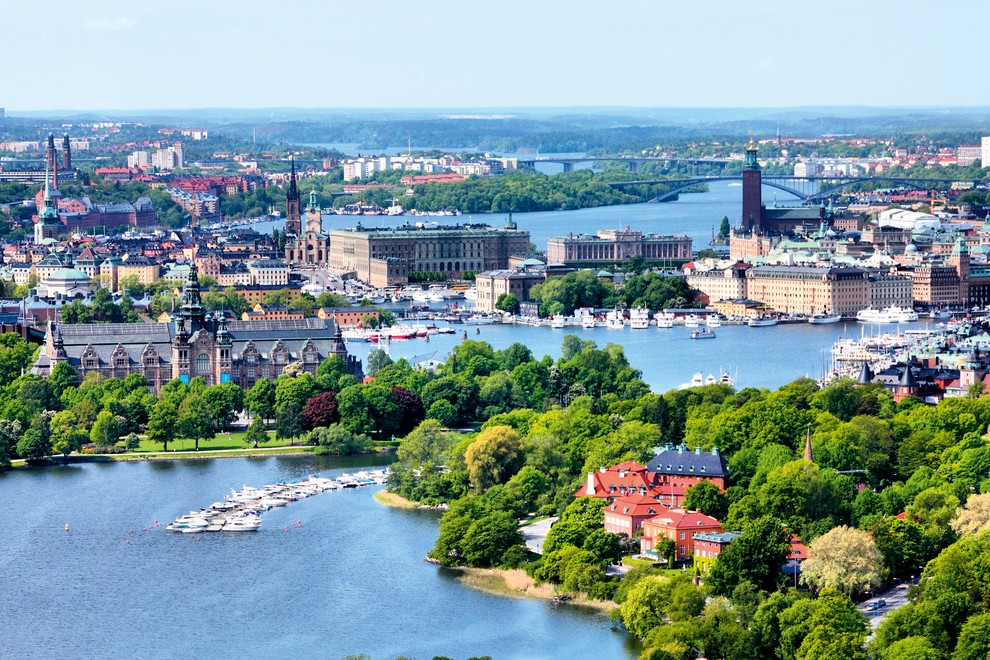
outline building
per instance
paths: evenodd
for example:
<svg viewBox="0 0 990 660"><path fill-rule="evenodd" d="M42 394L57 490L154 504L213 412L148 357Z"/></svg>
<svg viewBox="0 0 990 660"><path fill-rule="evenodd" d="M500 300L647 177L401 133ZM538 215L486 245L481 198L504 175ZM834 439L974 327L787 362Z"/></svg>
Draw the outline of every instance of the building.
<svg viewBox="0 0 990 660"><path fill-rule="evenodd" d="M301 218L300 213L301 203L301 199L297 184L293 153L290 159L290 172L289 187L286 194L286 218L284 230L289 235L298 236L301 232Z"/></svg>
<svg viewBox="0 0 990 660"><path fill-rule="evenodd" d="M657 453L646 465L646 470L653 475L652 484L658 495L659 501L670 506L679 506L688 488L702 481L710 481L724 493L729 472L725 458L715 447L709 452L702 451L698 446L692 451L682 444L677 446L668 445Z"/></svg>
<svg viewBox="0 0 990 660"><path fill-rule="evenodd" d="M305 314L301 311L295 310L291 310L285 307L271 306L266 306L257 302L252 309L242 313L241 318L242 321L259 321L282 320L300 320L305 318Z"/></svg>
<svg viewBox="0 0 990 660"><path fill-rule="evenodd" d="M545 271L517 270L505 270L479 273L475 279L477 297L475 306L479 311L490 312L496 311L496 304L501 296L507 294L512 294L521 302L528 299L533 286L545 281L546 277Z"/></svg>
<svg viewBox="0 0 990 660"><path fill-rule="evenodd" d="M182 144L178 142L168 147L157 149L151 156L151 166L156 169L161 170L184 169L184 162Z"/></svg>
<svg viewBox="0 0 990 660"><path fill-rule="evenodd" d="M719 555L730 543L740 536L740 532L698 532L693 535L694 545L694 565L702 575L709 575Z"/></svg>
<svg viewBox="0 0 990 660"><path fill-rule="evenodd" d="M982 145L959 145L957 148L957 165L961 167L966 167L971 165L977 161L990 164L990 161L982 160L983 156L983 149Z"/></svg>
<svg viewBox="0 0 990 660"><path fill-rule="evenodd" d="M250 274L252 284L258 286L287 286L289 282L289 266L285 263L281 261L272 259L260 259L248 262L247 269Z"/></svg>
<svg viewBox="0 0 990 660"><path fill-rule="evenodd" d="M657 556L658 541L666 538L675 542L674 562L685 562L695 555L695 534L717 533L722 531L721 524L718 520L699 512L682 509L671 509L644 522L642 526L643 535L640 541L641 554Z"/></svg>
<svg viewBox="0 0 990 660"><path fill-rule="evenodd" d="M602 467L596 472L588 473L586 485L581 488L575 493L575 497L595 497L611 503L617 498L624 497L653 496L657 494L653 484L654 475L650 474L645 466L629 460L620 464L609 467Z"/></svg>
<svg viewBox="0 0 990 660"><path fill-rule="evenodd" d="M985 136L981 138L981 167L990 167L990 137Z"/></svg>
<svg viewBox="0 0 990 660"><path fill-rule="evenodd" d="M599 230L595 236L569 234L565 237L552 237L548 239L547 256L547 263L556 263L569 265L607 265L620 263L632 257L642 257L650 264L674 265L690 261L692 254L692 239L687 236L673 236L645 235L641 232L633 230L627 225L625 229L615 230Z"/></svg>
<svg viewBox="0 0 990 660"><path fill-rule="evenodd" d="M711 303L726 300L734 300L746 298L747 288L746 270L750 267L743 262L736 262L730 266L721 268L715 267L703 270L691 263L685 265L686 282L691 289L703 293Z"/></svg>
<svg viewBox="0 0 990 660"><path fill-rule="evenodd" d="M372 319L376 322L379 320L380 316L379 310L375 307L363 306L355 307L341 307L319 308L316 312L317 318L332 319L343 329L362 327Z"/></svg>
<svg viewBox="0 0 990 660"><path fill-rule="evenodd" d="M286 260L290 263L295 263L327 266L330 258L330 237L322 230L322 211L317 203L315 189L310 194L310 199L306 211L306 231L298 235L291 235L287 238L285 250Z"/></svg>
<svg viewBox="0 0 990 660"><path fill-rule="evenodd" d="M510 257L529 254L529 232L518 230L510 220L506 228L497 228L482 224L439 226L404 226L396 228L365 229L359 224L355 229L337 229L330 232L330 266L355 271L358 278L378 287L403 285L408 283L410 273L436 273L446 278L461 278L466 273L508 269Z"/></svg>
<svg viewBox="0 0 990 660"><path fill-rule="evenodd" d="M665 510L657 500L650 496L637 494L618 497L605 507L604 514L604 529L609 532L631 537L638 531L642 529L644 523Z"/></svg>
<svg viewBox="0 0 990 660"><path fill-rule="evenodd" d="M67 325L56 321L49 323L44 345L33 367L33 372L46 377L58 362L66 362L75 368L80 381L92 372L122 380L132 373L144 374L153 392L158 392L165 383L176 378L187 384L194 377L202 377L208 385L233 382L246 389L262 378L274 379L292 363L299 363L305 372L315 374L320 361L331 358L343 359L352 375L362 377L360 362L348 354L338 326L328 319L278 320L250 322L237 321L229 322L220 314L207 313L200 298L197 268L192 264L183 292L182 304L177 322Z"/></svg>

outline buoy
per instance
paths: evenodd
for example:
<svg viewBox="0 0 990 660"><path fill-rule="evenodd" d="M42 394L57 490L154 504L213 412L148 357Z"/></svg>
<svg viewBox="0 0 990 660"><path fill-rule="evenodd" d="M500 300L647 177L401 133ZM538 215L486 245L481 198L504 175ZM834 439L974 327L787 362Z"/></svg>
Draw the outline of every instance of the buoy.
<svg viewBox="0 0 990 660"><path fill-rule="evenodd" d="M130 532L128 533L133 534L134 532L134 530L132 529L128 531Z"/></svg>
<svg viewBox="0 0 990 660"><path fill-rule="evenodd" d="M65 532L68 533L70 528L68 523L66 523L64 529Z"/></svg>
<svg viewBox="0 0 990 660"><path fill-rule="evenodd" d="M288 526L287 528L286 526L284 529L284 532L288 532L289 530Z"/></svg>
<svg viewBox="0 0 990 660"><path fill-rule="evenodd" d="M125 544L130 544L130 542L131 541L127 540L126 539Z"/></svg>

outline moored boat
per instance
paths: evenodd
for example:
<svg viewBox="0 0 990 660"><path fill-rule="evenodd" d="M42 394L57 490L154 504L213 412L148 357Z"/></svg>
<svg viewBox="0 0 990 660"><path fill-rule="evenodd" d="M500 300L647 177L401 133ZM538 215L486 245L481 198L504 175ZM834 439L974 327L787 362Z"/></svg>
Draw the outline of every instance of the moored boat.
<svg viewBox="0 0 990 660"><path fill-rule="evenodd" d="M809 317L809 324L831 324L841 321L841 315L835 314L817 314Z"/></svg>
<svg viewBox="0 0 990 660"><path fill-rule="evenodd" d="M629 324L631 329L646 329L649 325L649 310L642 308L633 308L630 312L630 322Z"/></svg>
<svg viewBox="0 0 990 660"><path fill-rule="evenodd" d="M910 322L918 320L918 315L913 309L909 309L896 306L891 306L881 310L870 308L864 309L857 313L857 321L868 323L891 323Z"/></svg>
<svg viewBox="0 0 990 660"><path fill-rule="evenodd" d="M705 327L702 327L691 332L690 337L692 339L703 339L716 338L716 334L711 330Z"/></svg>
<svg viewBox="0 0 990 660"><path fill-rule="evenodd" d="M746 322L749 327L765 327L778 325L778 318L762 316L751 318Z"/></svg>

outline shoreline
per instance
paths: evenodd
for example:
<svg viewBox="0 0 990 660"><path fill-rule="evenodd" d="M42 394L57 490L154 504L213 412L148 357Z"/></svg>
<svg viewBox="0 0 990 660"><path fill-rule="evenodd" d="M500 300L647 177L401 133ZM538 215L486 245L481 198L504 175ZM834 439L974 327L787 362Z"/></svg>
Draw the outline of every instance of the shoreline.
<svg viewBox="0 0 990 660"><path fill-rule="evenodd" d="M407 499L386 489L375 492L373 499L381 505L400 509L413 510L422 510L445 511L446 505L435 506L425 505L415 501Z"/></svg>
<svg viewBox="0 0 990 660"><path fill-rule="evenodd" d="M455 579L465 586L494 595L552 601L558 594L554 585L544 583L539 585L522 569L475 568L471 567L449 567L445 569L457 573ZM606 601L593 600L582 594L571 598L562 604L583 607L603 616L609 616L610 612L620 606L612 600Z"/></svg>

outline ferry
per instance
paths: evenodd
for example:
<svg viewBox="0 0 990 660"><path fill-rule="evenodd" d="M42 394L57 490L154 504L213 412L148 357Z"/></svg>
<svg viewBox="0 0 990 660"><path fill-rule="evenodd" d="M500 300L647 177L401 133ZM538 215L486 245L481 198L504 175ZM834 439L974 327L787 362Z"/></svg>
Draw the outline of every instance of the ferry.
<svg viewBox="0 0 990 660"><path fill-rule="evenodd" d="M691 328L695 328L700 326L701 322L700 318L693 314L686 317L684 321L685 327Z"/></svg>
<svg viewBox="0 0 990 660"><path fill-rule="evenodd" d="M841 321L841 315L835 314L817 314L812 316L808 320L809 324L831 324Z"/></svg>
<svg viewBox="0 0 990 660"><path fill-rule="evenodd" d="M690 337L692 339L703 339L716 338L716 334L711 330L705 327L694 330L691 332Z"/></svg>
<svg viewBox="0 0 990 660"><path fill-rule="evenodd" d="M596 323L595 318L593 314L588 313L581 317L581 324L582 328L590 329L595 327Z"/></svg>
<svg viewBox="0 0 990 660"><path fill-rule="evenodd" d="M550 318L550 327L554 329L563 329L565 326L565 317L562 315L556 315Z"/></svg>
<svg viewBox="0 0 990 660"><path fill-rule="evenodd" d="M612 310L606 314L606 327L609 329L624 329L624 317L622 312L618 310Z"/></svg>
<svg viewBox="0 0 990 660"><path fill-rule="evenodd" d="M869 308L862 310L857 313L857 321L867 323L896 323L917 321L919 317L917 313L913 310L896 306L892 306L880 310Z"/></svg>
<svg viewBox="0 0 990 660"><path fill-rule="evenodd" d="M655 315L655 322L658 328L672 328L674 324L674 319L672 314L668 312L660 313Z"/></svg>
<svg viewBox="0 0 990 660"><path fill-rule="evenodd" d="M749 319L747 323L748 327L766 327L778 325L778 319L774 317L755 317Z"/></svg>
<svg viewBox="0 0 990 660"><path fill-rule="evenodd" d="M649 312L647 309L639 308L635 308L630 311L630 329L647 329L649 325Z"/></svg>
<svg viewBox="0 0 990 660"><path fill-rule="evenodd" d="M720 317L717 315L709 315L706 319L706 326L709 328L718 328L722 325Z"/></svg>

